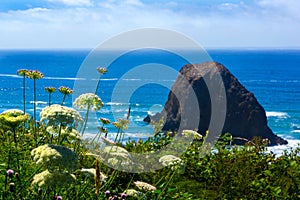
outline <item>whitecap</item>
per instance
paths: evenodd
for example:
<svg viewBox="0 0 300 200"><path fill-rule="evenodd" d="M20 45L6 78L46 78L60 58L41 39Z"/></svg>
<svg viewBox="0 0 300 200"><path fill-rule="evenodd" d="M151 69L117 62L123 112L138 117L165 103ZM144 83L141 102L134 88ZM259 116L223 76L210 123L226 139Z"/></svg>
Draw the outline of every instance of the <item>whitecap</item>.
<svg viewBox="0 0 300 200"><path fill-rule="evenodd" d="M130 105L128 103L114 102L107 102L106 105L120 106L125 106Z"/></svg>
<svg viewBox="0 0 300 200"><path fill-rule="evenodd" d="M22 76L11 74L0 74L0 76L7 77L18 78L22 78Z"/></svg>
<svg viewBox="0 0 300 200"><path fill-rule="evenodd" d="M86 80L86 78L78 78L64 77L44 77L44 79L55 80L69 80L73 81L80 80Z"/></svg>
<svg viewBox="0 0 300 200"><path fill-rule="evenodd" d="M288 143L287 145L279 145L275 146L267 147L267 152L273 152L277 157L282 155L285 150L289 151L291 149L295 149L299 146L297 145L300 144L300 140L292 139L287 139Z"/></svg>
<svg viewBox="0 0 300 200"><path fill-rule="evenodd" d="M36 104L37 105L42 104L43 105L47 105L48 103L49 102L41 101L36 101L35 105ZM34 104L34 101L30 101L30 104Z"/></svg>
<svg viewBox="0 0 300 200"><path fill-rule="evenodd" d="M271 111L270 112L266 112L266 116L269 117L286 118L288 117L288 114L285 112L281 112Z"/></svg>

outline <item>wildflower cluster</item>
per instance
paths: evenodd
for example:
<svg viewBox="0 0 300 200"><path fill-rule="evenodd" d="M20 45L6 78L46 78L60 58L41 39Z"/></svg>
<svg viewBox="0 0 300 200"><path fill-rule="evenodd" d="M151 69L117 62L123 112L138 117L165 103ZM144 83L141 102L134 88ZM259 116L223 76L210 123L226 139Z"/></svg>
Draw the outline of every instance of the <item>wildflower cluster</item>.
<svg viewBox="0 0 300 200"><path fill-rule="evenodd" d="M45 144L45 145L40 146L32 150L31 153L34 162L39 166L46 166L47 168L50 172L57 171L66 171L70 172L75 170L78 166L78 158L76 154L70 149L66 147L58 145L49 144Z"/></svg>
<svg viewBox="0 0 300 200"><path fill-rule="evenodd" d="M103 74L107 73L109 71L107 69L102 67L98 67L97 69L98 73L102 75Z"/></svg>
<svg viewBox="0 0 300 200"><path fill-rule="evenodd" d="M51 172L48 170L46 170L42 172L38 174L36 174L33 178L32 184L33 186L44 187L49 187L66 186L75 182L76 180L76 176L67 172Z"/></svg>
<svg viewBox="0 0 300 200"><path fill-rule="evenodd" d="M142 200L146 200L147 199L146 195L142 192L138 191L134 189L128 189L123 192L127 195L127 196Z"/></svg>
<svg viewBox="0 0 300 200"><path fill-rule="evenodd" d="M52 87L45 87L45 91L48 93L52 93L56 92L56 88Z"/></svg>
<svg viewBox="0 0 300 200"><path fill-rule="evenodd" d="M81 137L79 133L76 129L69 127L50 126L47 126L46 131L52 135L57 136L60 132L60 136L63 138L69 139L72 140L81 140Z"/></svg>
<svg viewBox="0 0 300 200"><path fill-rule="evenodd" d="M0 123L10 127L16 127L25 122L29 120L29 115L25 114L24 113L23 111L16 109L10 109L5 111L0 114Z"/></svg>
<svg viewBox="0 0 300 200"><path fill-rule="evenodd" d="M63 86L61 86L60 88L59 86L59 90L58 88L59 92L60 92L64 95L69 95L74 93L75 92L71 89L67 87Z"/></svg>
<svg viewBox="0 0 300 200"><path fill-rule="evenodd" d="M96 111L101 109L104 105L104 104L101 99L101 98L96 95L92 93L86 93L81 95L75 99L74 106L79 109L90 109Z"/></svg>
<svg viewBox="0 0 300 200"><path fill-rule="evenodd" d="M122 130L127 130L128 128L129 120L123 119L121 118L116 122L111 123L113 124L113 127L114 125L117 129Z"/></svg>
<svg viewBox="0 0 300 200"><path fill-rule="evenodd" d="M54 105L48 106L41 111L40 116L40 120L41 122L46 124L49 126L64 126L77 128L79 124L81 124L83 120L78 111L75 110L75 109L60 105L56 104L52 104Z"/></svg>
<svg viewBox="0 0 300 200"><path fill-rule="evenodd" d="M159 161L162 165L166 167L170 167L172 171L177 171L175 170L181 171L185 170L184 169L185 164L184 163L180 158L173 155L164 155L166 156L162 156L159 160Z"/></svg>
<svg viewBox="0 0 300 200"><path fill-rule="evenodd" d="M155 191L156 189L157 188L152 185L145 182L139 181L135 181L134 183L136 187L140 189L140 190L147 191Z"/></svg>
<svg viewBox="0 0 300 200"><path fill-rule="evenodd" d="M108 164L109 164L113 167L117 167L120 165L125 166L130 164L131 162L131 157L129 152L125 149L121 147L117 146L107 146L105 147L104 147L102 151L103 151L103 155L102 157L103 159L107 159Z"/></svg>

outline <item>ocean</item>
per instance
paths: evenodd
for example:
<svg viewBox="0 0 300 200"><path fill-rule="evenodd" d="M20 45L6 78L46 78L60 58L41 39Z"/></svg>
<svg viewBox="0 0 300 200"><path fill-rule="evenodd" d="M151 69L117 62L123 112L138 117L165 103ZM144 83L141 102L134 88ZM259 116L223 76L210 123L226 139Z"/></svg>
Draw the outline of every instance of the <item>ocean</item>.
<svg viewBox="0 0 300 200"><path fill-rule="evenodd" d="M211 49L207 51L213 60L221 63L230 70L247 89L253 93L261 105L265 108L268 119L268 124L274 133L288 140L288 145L273 147L272 151L278 152L291 147L296 147L300 140L300 50L274 49ZM167 99L169 88L174 82L176 77L168 73L152 74L145 76L141 73L139 77L124 78L121 88L118 84L124 74L128 73L139 65L147 63L158 63L178 71L186 63L185 59L179 58L168 52L149 50L145 52L138 52L130 54L123 58L115 61L113 65L108 67L109 72L101 77L100 86L97 93L106 105L101 110L91 115L88 123L87 134L96 134L100 116L115 121L120 117L126 117L129 106L131 107L129 128L125 132L125 139L144 139L152 135L153 131L152 127L143 122L143 118L149 114L153 114L161 111ZM23 109L23 101L22 97L23 87L22 78L16 74L18 69L26 69L39 70L44 74L44 78L37 81L37 109L38 113L47 105L48 95L43 89L49 86L56 87L65 86L73 88L74 84L84 85L86 80L79 77L78 72L91 50L84 49L82 50L0 50L0 113L8 109ZM26 112L33 114L33 80L26 79ZM61 103L63 95L56 91L52 97L52 103ZM131 91L128 101L114 101L116 96L128 95L127 91ZM65 105L72 106L75 97L67 96ZM109 126L110 137L114 137L117 131L113 126ZM95 85L98 80L93 78ZM99 67L95 65L95 72L97 76L96 68ZM137 87L134 91L130 87Z"/></svg>

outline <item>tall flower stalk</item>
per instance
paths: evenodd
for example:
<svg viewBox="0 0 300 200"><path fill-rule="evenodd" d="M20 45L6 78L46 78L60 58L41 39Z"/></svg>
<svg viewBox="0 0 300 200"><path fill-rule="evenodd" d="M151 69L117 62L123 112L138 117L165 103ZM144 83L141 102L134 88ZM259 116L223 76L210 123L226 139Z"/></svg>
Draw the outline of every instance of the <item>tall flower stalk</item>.
<svg viewBox="0 0 300 200"><path fill-rule="evenodd" d="M51 97L52 93L56 92L56 88L52 87L45 87L45 91L49 94L48 99L48 106L51 106Z"/></svg>
<svg viewBox="0 0 300 200"><path fill-rule="evenodd" d="M75 92L73 90L67 87L63 86L59 87L59 92L60 92L64 95L62 100L61 105L63 105L67 95L73 94Z"/></svg>
<svg viewBox="0 0 300 200"><path fill-rule="evenodd" d="M26 78L29 70L25 69L21 69L17 71L17 74L23 77L23 111L25 114L26 106Z"/></svg>
<svg viewBox="0 0 300 200"><path fill-rule="evenodd" d="M95 91L95 93L96 95L99 88L101 77L102 75L108 72L108 70L107 69L102 67L98 67L97 70L99 74L99 77Z"/></svg>
<svg viewBox="0 0 300 200"><path fill-rule="evenodd" d="M36 80L43 78L45 76L42 73L36 70L29 70L27 74L28 78L32 79L34 82L34 103L33 101L34 105L34 136L36 140L36 131L37 127L36 118L36 95L37 97L36 92Z"/></svg>
<svg viewBox="0 0 300 200"><path fill-rule="evenodd" d="M101 98L96 95L92 93L85 93L76 98L74 102L74 106L79 109L83 110L87 110L86 111L83 128L82 127L81 134L83 135L86 128L88 119L89 111L91 108L93 111L97 111L101 109L104 105L104 104L101 99Z"/></svg>
<svg viewBox="0 0 300 200"><path fill-rule="evenodd" d="M123 131L128 129L129 120L120 118L117 122L114 122L112 123L114 127L115 126L118 130L118 131L114 141L115 142L119 143L120 142L122 137Z"/></svg>

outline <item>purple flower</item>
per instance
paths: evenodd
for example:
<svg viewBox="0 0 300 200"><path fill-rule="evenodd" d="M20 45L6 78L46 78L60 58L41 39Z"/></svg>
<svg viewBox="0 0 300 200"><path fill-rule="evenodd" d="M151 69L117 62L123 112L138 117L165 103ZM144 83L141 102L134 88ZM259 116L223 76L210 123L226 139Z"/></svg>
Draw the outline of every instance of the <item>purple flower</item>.
<svg viewBox="0 0 300 200"><path fill-rule="evenodd" d="M10 177L13 175L14 171L12 169L8 169L7 171L7 175Z"/></svg>
<svg viewBox="0 0 300 200"><path fill-rule="evenodd" d="M61 196L57 196L56 199L57 200L62 200L62 197Z"/></svg>
<svg viewBox="0 0 300 200"><path fill-rule="evenodd" d="M127 194L126 193L122 193L121 195L121 199L125 199L127 196Z"/></svg>
<svg viewBox="0 0 300 200"><path fill-rule="evenodd" d="M106 192L105 190L105 194L108 198L110 195L110 191L108 189Z"/></svg>

